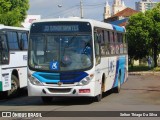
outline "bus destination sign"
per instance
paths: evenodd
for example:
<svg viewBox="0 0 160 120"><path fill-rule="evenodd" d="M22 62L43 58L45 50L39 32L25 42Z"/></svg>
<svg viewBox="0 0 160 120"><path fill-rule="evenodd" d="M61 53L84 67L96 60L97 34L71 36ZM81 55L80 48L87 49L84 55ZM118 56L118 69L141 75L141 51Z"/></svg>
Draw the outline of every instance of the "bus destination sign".
<svg viewBox="0 0 160 120"><path fill-rule="evenodd" d="M43 31L44 32L78 32L79 30L79 26L77 25L45 25Z"/></svg>

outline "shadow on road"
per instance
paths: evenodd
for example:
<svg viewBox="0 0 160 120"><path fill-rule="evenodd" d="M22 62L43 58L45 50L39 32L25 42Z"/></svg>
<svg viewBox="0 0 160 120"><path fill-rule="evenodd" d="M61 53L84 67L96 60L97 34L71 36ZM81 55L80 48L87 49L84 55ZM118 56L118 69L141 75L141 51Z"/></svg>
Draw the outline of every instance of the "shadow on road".
<svg viewBox="0 0 160 120"><path fill-rule="evenodd" d="M1 99L0 102L0 106L48 106L53 105L62 106L79 105L86 105L91 104L95 101L94 100L93 98L85 97L58 97L54 98L54 96L52 102L46 104L42 102L41 97L28 97L27 95L27 91L25 90L23 91L21 91L21 92L18 96L13 98L9 98ZM103 94L103 96L102 101L103 99L103 98L108 96L112 94L113 93L112 90L110 90Z"/></svg>
<svg viewBox="0 0 160 120"><path fill-rule="evenodd" d="M0 101L11 100L17 98L23 97L28 95L27 90L27 88L22 88L24 89L20 89L20 90L16 96L12 97L6 95L4 91L4 93L0 93Z"/></svg>

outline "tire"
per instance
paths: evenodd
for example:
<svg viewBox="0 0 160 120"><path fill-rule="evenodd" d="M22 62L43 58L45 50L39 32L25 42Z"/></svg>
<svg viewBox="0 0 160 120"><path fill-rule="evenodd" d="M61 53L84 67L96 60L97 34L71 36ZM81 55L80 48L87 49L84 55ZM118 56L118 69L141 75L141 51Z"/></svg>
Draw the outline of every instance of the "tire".
<svg viewBox="0 0 160 120"><path fill-rule="evenodd" d="M94 101L96 102L100 102L102 98L103 90L102 92L103 88L103 85L101 85L101 90L99 95L95 96Z"/></svg>
<svg viewBox="0 0 160 120"><path fill-rule="evenodd" d="M18 95L19 89L19 83L18 78L14 75L12 75L11 78L11 89L7 91L7 96L10 97L14 97Z"/></svg>
<svg viewBox="0 0 160 120"><path fill-rule="evenodd" d="M118 86L114 88L113 89L114 94L115 93L119 93L121 88L121 73L119 73L118 78Z"/></svg>
<svg viewBox="0 0 160 120"><path fill-rule="evenodd" d="M102 98L102 94L100 94L96 96L94 101L96 102L100 102Z"/></svg>
<svg viewBox="0 0 160 120"><path fill-rule="evenodd" d="M45 103L51 103L53 98L52 97L44 96L42 97L41 98L44 104Z"/></svg>

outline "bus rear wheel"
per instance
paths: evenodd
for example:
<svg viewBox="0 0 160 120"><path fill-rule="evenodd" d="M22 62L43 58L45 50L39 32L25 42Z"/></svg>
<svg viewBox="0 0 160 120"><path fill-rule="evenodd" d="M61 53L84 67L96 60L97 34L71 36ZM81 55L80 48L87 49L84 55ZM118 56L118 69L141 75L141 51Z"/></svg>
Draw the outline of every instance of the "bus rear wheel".
<svg viewBox="0 0 160 120"><path fill-rule="evenodd" d="M45 103L51 103L53 98L48 96L42 96L41 98L44 104Z"/></svg>
<svg viewBox="0 0 160 120"><path fill-rule="evenodd" d="M18 95L19 89L19 85L18 78L14 75L12 75L11 78L11 89L7 91L7 96L9 97L13 97Z"/></svg>

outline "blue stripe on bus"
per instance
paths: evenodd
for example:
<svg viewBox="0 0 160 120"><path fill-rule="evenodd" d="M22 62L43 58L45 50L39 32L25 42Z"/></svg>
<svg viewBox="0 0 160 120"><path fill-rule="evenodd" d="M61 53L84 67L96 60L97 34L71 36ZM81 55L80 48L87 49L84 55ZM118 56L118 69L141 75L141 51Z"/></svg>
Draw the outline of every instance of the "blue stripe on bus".
<svg viewBox="0 0 160 120"><path fill-rule="evenodd" d="M50 83L59 83L57 82L70 83L79 82L88 75L86 72L74 72L54 73L53 73L36 72L32 75L36 78L41 82Z"/></svg>
<svg viewBox="0 0 160 120"><path fill-rule="evenodd" d="M40 72L36 72L32 75L39 80L41 82L54 83L56 83L60 81L60 74L58 73L52 73Z"/></svg>
<svg viewBox="0 0 160 120"><path fill-rule="evenodd" d="M126 61L126 57L124 56L122 56L118 58L116 68L115 80L114 81L113 88L118 86L118 78L120 73L119 72L121 69L121 75L120 82L121 84L124 83L125 75L126 68L125 67Z"/></svg>
<svg viewBox="0 0 160 120"><path fill-rule="evenodd" d="M115 30L121 32L125 32L125 29L122 27L116 25L112 25L114 31Z"/></svg>

